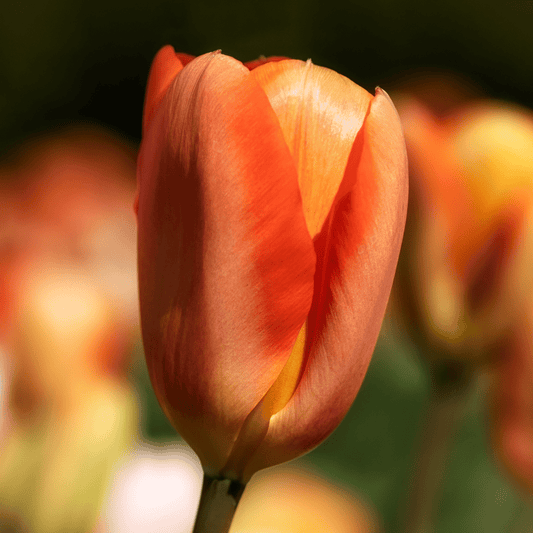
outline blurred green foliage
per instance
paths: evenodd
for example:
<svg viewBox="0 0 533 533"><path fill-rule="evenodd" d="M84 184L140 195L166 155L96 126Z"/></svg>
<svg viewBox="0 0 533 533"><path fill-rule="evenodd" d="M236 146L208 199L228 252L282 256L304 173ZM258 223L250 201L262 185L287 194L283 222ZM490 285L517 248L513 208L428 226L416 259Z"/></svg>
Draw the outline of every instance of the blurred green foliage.
<svg viewBox="0 0 533 533"><path fill-rule="evenodd" d="M333 435L304 459L322 468L335 479L354 487L376 507L382 519L382 531L392 532L402 531L403 511L407 498L411 475L414 469L429 391L429 379L413 345L397 339L395 342L381 342L377 348L362 387L348 415ZM459 425L451 450L444 481L435 533L449 533L461 531L491 533L511 531L509 525L516 513L527 512L518 493L504 477L490 456L488 437L486 433L486 404L481 387L470 400L465 417Z"/></svg>

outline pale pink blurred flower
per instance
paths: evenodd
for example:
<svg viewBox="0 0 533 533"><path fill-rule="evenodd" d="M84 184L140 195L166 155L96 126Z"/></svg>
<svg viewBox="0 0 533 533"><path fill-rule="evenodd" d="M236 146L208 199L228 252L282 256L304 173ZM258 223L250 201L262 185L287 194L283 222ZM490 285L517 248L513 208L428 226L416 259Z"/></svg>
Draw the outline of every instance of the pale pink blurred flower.
<svg viewBox="0 0 533 533"><path fill-rule="evenodd" d="M99 532L107 533L190 533L193 527L202 484L203 473L198 459L189 447L179 444L156 447L145 444L136 449L118 472L115 477L101 515Z"/></svg>
<svg viewBox="0 0 533 533"><path fill-rule="evenodd" d="M261 471L253 476L243 495L232 524L230 533L377 533L378 523L375 513L368 504L346 488L335 485L312 470L299 466L280 466ZM189 447L182 445L159 447L144 445L135 451L117 474L102 513L99 526L95 533L166 533L170 531L177 533L191 533L201 489L202 477L201 465Z"/></svg>

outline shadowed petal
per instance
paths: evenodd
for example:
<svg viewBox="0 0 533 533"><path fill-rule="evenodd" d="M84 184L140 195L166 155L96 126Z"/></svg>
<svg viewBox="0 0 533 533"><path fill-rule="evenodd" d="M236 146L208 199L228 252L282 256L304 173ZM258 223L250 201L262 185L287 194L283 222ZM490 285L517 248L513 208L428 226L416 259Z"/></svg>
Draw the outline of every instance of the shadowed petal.
<svg viewBox="0 0 533 533"><path fill-rule="evenodd" d="M245 419L275 381L287 359L308 313L312 298L315 257L312 242L305 225L295 166L267 97L240 62L217 53L202 56L189 63L170 86L143 141L140 163L139 230L139 272L142 328L149 371L155 391L168 417L198 454L208 471L215 472L225 463Z"/></svg>
<svg viewBox="0 0 533 533"><path fill-rule="evenodd" d="M151 66L147 84L144 107L143 118L143 136L145 135L149 127L154 114L158 106L162 100L168 88L176 76L193 57L185 54L176 54L172 46L168 45L161 48L156 55Z"/></svg>
<svg viewBox="0 0 533 533"><path fill-rule="evenodd" d="M363 128L353 147L341 188L353 183L348 193L338 200L322 231L315 240L317 255L317 269L315 277L315 293L308 323L307 362L297 390L285 408L272 417L268 433L247 467L247 474L266 466L291 459L314 447L333 431L348 410L363 380L380 327L391 287L402 237L407 205L407 163L400 123L394 107L385 93L378 89Z"/></svg>
<svg viewBox="0 0 533 533"><path fill-rule="evenodd" d="M144 105L142 131L143 141L147 133L152 120L170 85L180 71L183 69L184 65L191 61L193 57L186 54L176 54L172 46L166 44L156 55L151 66L147 83ZM141 173L137 172L137 188L133 208L136 215L138 210L139 192L141 177ZM143 150L140 150L138 157L138 169L142 167L141 159Z"/></svg>

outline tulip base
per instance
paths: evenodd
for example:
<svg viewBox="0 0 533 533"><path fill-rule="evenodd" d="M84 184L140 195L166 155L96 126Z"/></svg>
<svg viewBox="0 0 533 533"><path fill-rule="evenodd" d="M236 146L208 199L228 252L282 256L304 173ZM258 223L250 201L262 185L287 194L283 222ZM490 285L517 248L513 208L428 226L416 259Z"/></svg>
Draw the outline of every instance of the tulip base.
<svg viewBox="0 0 533 533"><path fill-rule="evenodd" d="M246 485L238 481L222 478L214 478L204 474L204 477L200 501L193 533L226 533L229 531L236 509Z"/></svg>

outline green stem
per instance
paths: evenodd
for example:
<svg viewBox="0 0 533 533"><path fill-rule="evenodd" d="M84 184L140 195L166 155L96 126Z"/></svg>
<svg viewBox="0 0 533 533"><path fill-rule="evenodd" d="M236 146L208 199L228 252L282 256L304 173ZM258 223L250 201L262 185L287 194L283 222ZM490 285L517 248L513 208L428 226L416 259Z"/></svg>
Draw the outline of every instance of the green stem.
<svg viewBox="0 0 533 533"><path fill-rule="evenodd" d="M473 381L473 373L469 367L459 362L431 363L431 372L432 384L425 426L423 430L420 452L417 457L414 474L406 508L404 532L409 533L430 533L434 531L436 508L440 495L447 461L458 423L462 417L464 409Z"/></svg>
<svg viewBox="0 0 533 533"><path fill-rule="evenodd" d="M214 478L204 474L204 477L201 496L194 529L192 533L228 533L238 504L245 487L246 486L238 481L222 478Z"/></svg>

